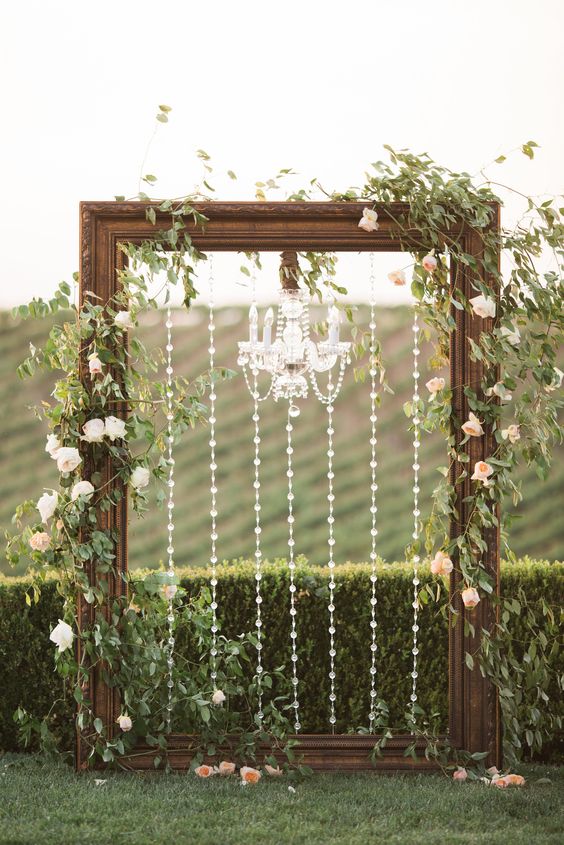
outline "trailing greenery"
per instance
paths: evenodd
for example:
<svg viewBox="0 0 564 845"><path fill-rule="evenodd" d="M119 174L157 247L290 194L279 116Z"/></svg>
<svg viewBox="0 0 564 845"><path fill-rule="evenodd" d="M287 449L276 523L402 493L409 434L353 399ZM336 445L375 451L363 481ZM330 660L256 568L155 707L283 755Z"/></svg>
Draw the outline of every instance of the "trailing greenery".
<svg viewBox="0 0 564 845"><path fill-rule="evenodd" d="M192 381L177 375L171 389L154 375L163 356L124 333L134 328L141 313L159 307L158 295L149 294L159 280L168 301L170 285L181 285L187 308L195 297L195 267L208 259L194 244L186 224L207 226L197 201L212 190L210 157L200 150L205 173L201 188L189 197L151 201L144 191L138 194L155 237L141 243L120 245L128 260L126 269L118 271L119 290L109 303L102 303L88 290L74 320L53 327L43 349L32 348L19 370L23 378L40 368L64 373L41 413L51 427L46 449L57 464L60 485L52 493L23 503L16 511L17 533L9 538L7 553L12 564L29 558L35 570L34 601L47 575L56 574L58 590L64 598L63 620L52 634L58 644L57 667L63 677L72 678L78 725L91 759L113 760L127 750L127 742L96 718L88 692L89 669L108 659L113 670L107 681L118 685L122 701L150 712L133 712L136 720L165 758L168 723L155 689L154 676L176 641L164 625L163 593L173 627L176 577L168 572L149 596L143 585L137 592L147 613L146 625L138 625L125 599L111 599L109 619L103 610L109 601L104 574L114 571L116 529L105 529L99 518L129 491L134 512L142 514L148 504L145 489L150 479L162 482L169 474L168 443L205 417L204 395L230 373L218 368ZM484 564L488 534L506 536L507 521L498 526L498 505L510 494L517 504L522 496L513 476L520 458L546 477L554 443L562 436L557 419L562 374L555 362L564 331L562 268L564 256L564 212L552 198L541 202L527 197L523 216L515 225L499 230L493 224L498 184L487 175L479 185L466 173L456 173L434 163L428 156L389 149L390 163L376 162L362 187L331 194L331 198L366 203L359 226L374 231L378 211L397 200L408 205L395 221L402 246L412 257L412 289L427 337L436 345L432 363L439 370L447 361L451 333L457 328L451 310L465 310L483 329L470 346L470 356L484 367L481 384L447 386L442 378L428 383L428 396L416 395L404 410L416 429L442 431L448 446L447 464L433 493L431 516L418 522L405 556L415 568L414 585L418 589L417 566L424 555L454 570L454 590L468 610L461 621L459 607L439 586L421 585L413 601L422 608L431 600L470 636L476 631L472 608L488 594L496 601L492 576ZM511 612L519 616L525 596L515 605L502 598L495 639L480 630L480 650L466 654L466 663L498 684L502 697L517 699L523 677L506 679L496 657L511 660L509 652L496 652L498 641L510 635ZM176 664L170 671L172 725L185 718L188 696L203 722L218 689L206 658L197 693L188 694ZM300 282L319 297L347 292L335 282L335 260L331 253L302 254ZM402 727L427 738L427 754L441 756L433 713L426 712L414 695ZM387 387L381 345L371 345L365 328L353 326L359 379L366 369L378 370L382 386ZM240 700L262 685L260 675L245 686L239 660L229 663L221 651L222 680ZM267 737L283 743L285 717L278 709L271 723L245 726L245 744L252 756L252 743ZM64 282L49 304L39 300L19 309L20 317L39 316L68 307L71 288ZM528 658L543 665L532 673L526 699L539 700L550 669L546 647ZM467 440L485 435L482 425L495 435L493 452L471 467ZM513 733L507 749L514 753L526 727L514 706L505 730ZM449 529L461 519L456 502L461 482L472 479L465 517L455 537ZM92 607L93 624L77 630L76 592ZM463 390L471 412L468 421L456 418L452 400L454 390ZM389 703L380 698L377 705L385 741L392 726ZM467 253L460 225L478 233L480 255ZM468 298L459 285L461 270L470 273L474 296ZM194 630L202 629L208 611L192 606ZM220 742L225 728L219 717L206 740ZM536 266L540 255L551 252L554 265L544 273ZM171 399L169 432L158 412ZM311 185L290 197L297 202L312 198ZM530 140L521 151L532 159L536 145ZM159 121L168 121L169 106L159 106ZM499 269L499 254L510 268L505 278ZM406 283L400 269L389 276L394 282ZM264 196L276 180L257 185ZM167 216L165 226L157 225L157 211ZM105 476L110 461L116 487ZM146 175L145 182L152 186L157 177ZM120 655L131 671L121 669Z"/></svg>
<svg viewBox="0 0 564 845"><path fill-rule="evenodd" d="M508 605L521 597L522 606L508 609L509 636L502 631L495 641L506 662L498 665L496 672L504 674L503 686L522 690L517 699L503 707L507 739L522 733L524 756L555 753L562 712L560 704L564 666L557 639L558 620L550 617L563 604L564 564L527 560L502 565L502 590ZM4 671L4 688L0 712L0 748L17 749L19 728L11 717L18 706L33 716L40 731L41 717L51 710L48 726L63 748L69 748L72 734L70 690L53 671L53 657L47 645L50 627L63 608L53 579L44 584L39 604L26 605L25 594L31 587L29 579L0 581L0 656ZM367 726L369 679L370 567L365 564L350 564L336 569L338 730ZM411 571L407 565L378 563L378 691L390 706L390 725L400 725L410 692ZM325 569L301 563L297 572L299 653L302 665L308 667L301 692L304 730L323 733L327 725L327 666L318 656L327 654L327 577ZM420 701L438 729L445 729L447 713L448 643L446 620L430 601L423 606L420 637ZM263 617L265 635L264 666L274 679L274 689L267 691L266 701L284 689L278 669L289 660L288 577L285 560L264 565ZM238 634L253 629L255 608L254 568L252 562L236 561L221 567L218 578L218 597L222 620L222 633L244 653ZM180 675L195 692L207 682L193 662L200 649L192 626L180 623L177 638ZM179 570L184 602L192 602L207 589L208 573L202 570ZM150 711L161 711L166 685L161 656L157 652L150 689ZM151 605L140 615L129 610L140 642L146 643L151 626ZM196 708L182 710L179 729L207 731ZM225 685L230 700L221 717L232 713L231 731L236 730L241 708L236 692ZM138 594L153 583L151 574L144 580L133 572ZM253 671L247 659L241 662L246 684L251 684ZM436 582L426 568L421 583L434 589ZM127 702L130 714L138 712L141 696ZM206 637L206 613L196 636ZM124 660L132 670L137 664L127 658L126 650ZM519 723L519 732L514 731L513 719Z"/></svg>

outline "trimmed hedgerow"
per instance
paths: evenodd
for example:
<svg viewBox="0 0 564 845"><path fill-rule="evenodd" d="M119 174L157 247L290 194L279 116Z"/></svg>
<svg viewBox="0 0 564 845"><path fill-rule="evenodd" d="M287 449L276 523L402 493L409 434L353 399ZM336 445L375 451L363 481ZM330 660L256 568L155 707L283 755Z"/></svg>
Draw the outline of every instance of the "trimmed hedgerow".
<svg viewBox="0 0 564 845"><path fill-rule="evenodd" d="M2 669L2 694L0 700L0 749L11 750L18 748L17 728L11 716L19 705L38 717L46 714L55 699L62 699L53 712L52 726L61 738L61 745L69 747L72 741L72 704L66 697L62 681L55 671L49 633L61 612L61 600L52 581L44 585L39 602L29 606L24 598L30 583L25 579L0 579L0 662ZM347 564L336 568L337 712L337 732L367 725L370 657L370 567L366 564ZM407 564L378 564L377 605L378 632L377 677L378 695L389 703L391 725L399 721L410 696L412 596L411 571ZM300 696L303 730L313 732L328 731L328 653L327 570L300 561L296 573ZM448 648L447 623L432 602L420 611L419 701L426 710L440 713L442 724L446 724L448 688ZM264 641L263 662L267 669L289 663L288 571L284 560L264 564L261 586ZM230 637L253 629L256 605L253 562L240 561L223 564L218 573L218 598L223 632ZM502 564L502 593L510 597L523 587L530 603L542 599L553 605L561 604L564 579L564 564L526 559L515 564ZM192 595L207 586L207 573L203 569L177 570L183 587ZM527 637L516 616L514 635L516 642ZM422 567L422 585L433 577ZM178 640L178 649L190 649L190 644ZM558 690L550 690L552 707ZM553 656L564 672L561 658Z"/></svg>

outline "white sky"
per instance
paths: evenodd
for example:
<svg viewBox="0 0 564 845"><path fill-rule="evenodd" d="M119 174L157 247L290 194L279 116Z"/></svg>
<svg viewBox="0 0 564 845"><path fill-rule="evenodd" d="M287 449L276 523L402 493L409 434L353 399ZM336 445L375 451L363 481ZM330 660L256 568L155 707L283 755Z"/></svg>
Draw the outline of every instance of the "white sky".
<svg viewBox="0 0 564 845"><path fill-rule="evenodd" d="M60 279L68 279L78 265L78 202L136 195L143 154L153 129L157 103L173 106L169 124L159 129L143 171L158 175L158 196L176 196L190 191L201 175L194 151L203 147L213 158L218 199L253 199L255 181L273 177L280 167L292 167L300 173L291 190L317 176L328 190L358 184L369 163L383 157L382 143L428 152L440 163L474 172L501 153L533 138L542 146L533 164L519 154L497 170L502 180L530 193L561 193L564 189L564 140L562 48L563 0L426 0L359 0L349 3L320 0L182 2L178 0L99 0L95 2L21 0L3 7L0 40L0 74L3 98L0 307L11 306L37 295L47 296ZM366 295L366 276L360 264L349 257L342 270L356 297ZM236 301L242 290L225 264L217 279L219 302ZM382 284L382 301L397 297L397 289ZM239 175L236 183L223 174L229 167ZM384 277L392 257L377 266Z"/></svg>

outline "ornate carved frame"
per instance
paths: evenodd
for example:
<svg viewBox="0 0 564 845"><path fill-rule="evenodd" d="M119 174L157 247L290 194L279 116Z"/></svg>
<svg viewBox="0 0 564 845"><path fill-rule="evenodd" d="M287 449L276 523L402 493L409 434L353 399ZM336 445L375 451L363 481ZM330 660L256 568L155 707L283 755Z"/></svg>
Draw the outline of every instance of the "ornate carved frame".
<svg viewBox="0 0 564 845"><path fill-rule="evenodd" d="M184 222L196 246L205 251L396 251L421 241L416 230L401 236L395 221L410 208L398 202L378 209L380 229L369 234L357 228L363 206L357 203L215 202L198 204L198 209L210 220L202 232L189 218ZM501 737L499 707L495 688L476 669L467 668L463 654L476 649L481 628L491 626L496 611L485 595L476 609L466 611L457 594L452 595L459 614L457 624L449 629L449 742L470 752L489 751L488 763L501 765ZM168 228L170 218L156 209L157 229L146 218L147 205L137 202L83 202L80 207L81 262L80 269L81 305L86 291L92 291L105 302L115 294L118 281L116 269L122 266L123 254L118 248L119 242L140 242L154 237L158 228ZM374 768L368 757L374 741L369 735L299 735L304 762L319 770L357 771ZM459 419L467 418L468 409L463 387L480 385L481 363L470 361L468 338L477 339L481 329L491 329L491 321L477 321L464 311L452 309L457 329L451 336L450 365L455 411ZM94 712L111 729L119 712L117 692L106 685L99 670L92 669L86 694L92 699ZM432 767L423 754L415 760L403 754L413 737L404 734L390 741L382 758L376 761L375 768L394 770ZM127 495L111 512L99 514L102 524L118 528L120 539L115 553L118 572L127 572ZM190 736L172 735L169 762L176 769L186 769L191 757ZM485 538L489 549L484 561L499 590L499 532L490 530ZM466 445L472 463L489 455L493 445L493 433L488 430L483 438L472 438ZM445 234L456 234L463 239L465 252L479 257L482 247L479 233L462 225ZM451 277L469 298L476 293L472 285L473 273L467 266L451 267ZM140 746L128 761L133 769L153 768L153 749ZM454 536L467 515L464 498L470 493L468 478L457 490L460 522L450 526ZM92 607L79 597L79 625L84 628L92 623ZM77 732L76 769L86 768L86 750ZM125 587L123 578L109 576L109 595L123 594ZM476 628L474 638L464 633L465 618ZM499 227L499 208L494 206L494 227ZM89 575L96 582L97 574L94 564ZM452 593L457 576L455 569L451 583ZM110 464L106 469L108 480L113 474Z"/></svg>

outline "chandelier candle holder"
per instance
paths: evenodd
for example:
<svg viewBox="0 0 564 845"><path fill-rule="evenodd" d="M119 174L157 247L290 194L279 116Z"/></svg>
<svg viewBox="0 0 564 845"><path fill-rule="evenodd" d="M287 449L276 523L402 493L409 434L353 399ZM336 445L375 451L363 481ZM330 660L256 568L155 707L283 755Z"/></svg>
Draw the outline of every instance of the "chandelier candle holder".
<svg viewBox="0 0 564 845"><path fill-rule="evenodd" d="M254 301L249 312L249 340L238 342L239 354L238 363L244 370L248 367L253 371L264 372L270 375L271 383L270 391L276 401L281 398L291 400L307 398L310 384L319 400L327 404L334 400L340 389L346 365L350 362L351 343L341 341L339 337L340 313L332 303L328 309L328 339L315 343L310 336L309 309L309 293L298 286L299 268L296 252L290 251L282 252L280 273L281 283L280 298L277 316L275 336L273 338L274 314L272 307L267 310L263 323L261 340L259 340L259 313ZM337 382L331 396L323 396L318 388L316 374L331 371L336 364L340 367Z"/></svg>

